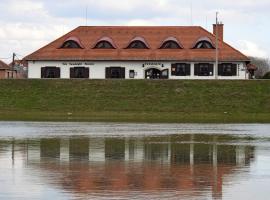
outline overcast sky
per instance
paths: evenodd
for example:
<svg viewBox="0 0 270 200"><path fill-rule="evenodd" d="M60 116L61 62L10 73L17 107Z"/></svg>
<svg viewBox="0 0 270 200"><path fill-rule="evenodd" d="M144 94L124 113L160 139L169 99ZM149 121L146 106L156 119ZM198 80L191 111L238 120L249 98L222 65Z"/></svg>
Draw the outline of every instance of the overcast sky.
<svg viewBox="0 0 270 200"><path fill-rule="evenodd" d="M3 59L11 56L12 52L17 53L20 58L34 51L69 31L81 25L86 25L86 8L88 8L88 25L199 25L207 29L212 32L212 24L215 23L215 11L219 12L220 19L225 25L225 41L248 55L263 57L270 57L270 0L184 0L77 0L0 0L0 59L7 62L11 59Z"/></svg>

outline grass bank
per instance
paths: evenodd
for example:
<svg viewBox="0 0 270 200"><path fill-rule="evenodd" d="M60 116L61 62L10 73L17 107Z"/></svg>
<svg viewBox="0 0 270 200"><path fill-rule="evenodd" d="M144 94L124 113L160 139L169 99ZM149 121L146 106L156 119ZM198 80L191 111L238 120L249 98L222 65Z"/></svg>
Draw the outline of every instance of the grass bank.
<svg viewBox="0 0 270 200"><path fill-rule="evenodd" d="M134 122L154 122L209 123L270 123L270 81L197 81L159 80L155 81L143 80L0 80L0 120L48 121L89 121Z"/></svg>

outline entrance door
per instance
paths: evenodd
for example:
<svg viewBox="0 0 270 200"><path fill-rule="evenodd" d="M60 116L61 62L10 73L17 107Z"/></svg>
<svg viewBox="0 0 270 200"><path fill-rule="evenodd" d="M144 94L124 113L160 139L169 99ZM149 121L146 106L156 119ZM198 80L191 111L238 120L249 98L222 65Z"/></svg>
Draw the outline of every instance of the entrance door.
<svg viewBox="0 0 270 200"><path fill-rule="evenodd" d="M151 68L145 71L145 78L148 79L168 79L168 69L162 70L162 71L158 69L154 68Z"/></svg>

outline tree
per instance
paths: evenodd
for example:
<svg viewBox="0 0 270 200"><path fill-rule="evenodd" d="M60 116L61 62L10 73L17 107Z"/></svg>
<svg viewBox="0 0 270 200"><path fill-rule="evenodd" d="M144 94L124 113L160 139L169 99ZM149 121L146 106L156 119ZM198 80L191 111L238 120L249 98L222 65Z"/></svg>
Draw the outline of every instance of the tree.
<svg viewBox="0 0 270 200"><path fill-rule="evenodd" d="M262 58L254 57L250 57L251 61L252 64L256 65L258 69L255 72L255 77L258 78L262 78L266 73L270 71L270 62L269 58Z"/></svg>

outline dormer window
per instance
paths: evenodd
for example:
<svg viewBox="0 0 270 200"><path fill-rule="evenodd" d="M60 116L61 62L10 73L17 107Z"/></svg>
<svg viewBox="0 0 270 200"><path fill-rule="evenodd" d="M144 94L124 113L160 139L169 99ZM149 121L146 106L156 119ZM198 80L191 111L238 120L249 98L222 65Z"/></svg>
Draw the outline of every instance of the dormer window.
<svg viewBox="0 0 270 200"><path fill-rule="evenodd" d="M97 49L114 49L114 48L109 42L105 41L102 41L98 43L95 47Z"/></svg>
<svg viewBox="0 0 270 200"><path fill-rule="evenodd" d="M74 41L66 41L62 46L61 48L80 48L79 44Z"/></svg>
<svg viewBox="0 0 270 200"><path fill-rule="evenodd" d="M83 49L83 47L79 39L75 37L69 37L71 38L67 38L63 44L62 44L60 48L67 49Z"/></svg>
<svg viewBox="0 0 270 200"><path fill-rule="evenodd" d="M149 46L144 39L140 37L137 37L135 38L131 41L127 47L127 49L149 49Z"/></svg>
<svg viewBox="0 0 270 200"><path fill-rule="evenodd" d="M160 49L182 49L182 47L176 38L172 37L170 37L165 40L163 42L160 47Z"/></svg>
<svg viewBox="0 0 270 200"><path fill-rule="evenodd" d="M116 49L116 46L111 38L107 37L104 37L102 38L98 41L94 47L94 49Z"/></svg>
<svg viewBox="0 0 270 200"><path fill-rule="evenodd" d="M193 48L196 49L215 49L215 48L212 42L209 38L205 37L203 38L201 38L198 40L197 41Z"/></svg>
<svg viewBox="0 0 270 200"><path fill-rule="evenodd" d="M168 41L162 45L161 49L181 49L181 48L176 42L172 41Z"/></svg>

